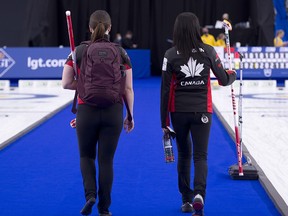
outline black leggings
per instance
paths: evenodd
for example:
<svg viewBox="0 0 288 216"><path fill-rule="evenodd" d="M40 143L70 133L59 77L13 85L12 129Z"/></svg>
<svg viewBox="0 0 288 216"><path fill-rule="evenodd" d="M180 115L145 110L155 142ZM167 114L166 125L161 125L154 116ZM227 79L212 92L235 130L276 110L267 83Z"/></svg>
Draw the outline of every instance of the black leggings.
<svg viewBox="0 0 288 216"><path fill-rule="evenodd" d="M96 171L95 161L97 153L99 171L98 169L98 196L99 200L98 205L99 212L107 211L111 203L111 194L113 179L113 161L114 155L122 129L123 121L123 104L115 104L107 108L98 108L88 105L82 104L78 106L76 126L80 156L80 165L85 193L86 200L92 197L96 198L97 194ZM97 143L98 145L98 155L97 152Z"/></svg>
<svg viewBox="0 0 288 216"><path fill-rule="evenodd" d="M196 194L201 194L205 200L206 190L206 182L208 169L207 166L207 162L208 144L210 132L212 117L211 113L182 113L178 112L176 113L171 113L171 119L174 129L176 133L176 139L178 154L178 161L177 165L178 177L178 184L179 190L182 195L182 202L191 202L193 198ZM190 180L191 162L192 154L193 152L194 170L194 191L190 186ZM192 138L192 144L191 141L191 136Z"/></svg>

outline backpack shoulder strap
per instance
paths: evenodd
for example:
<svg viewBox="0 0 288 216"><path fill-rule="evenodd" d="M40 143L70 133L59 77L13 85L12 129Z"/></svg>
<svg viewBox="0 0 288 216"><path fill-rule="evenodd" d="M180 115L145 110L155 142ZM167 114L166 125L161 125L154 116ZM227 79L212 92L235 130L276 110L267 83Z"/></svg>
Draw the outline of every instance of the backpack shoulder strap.
<svg viewBox="0 0 288 216"><path fill-rule="evenodd" d="M82 42L81 42L79 46L77 46L75 50L76 54L76 63L78 66L80 68L82 57L85 50L91 43L90 41L84 41Z"/></svg>
<svg viewBox="0 0 288 216"><path fill-rule="evenodd" d="M81 62L83 58L83 54L87 51L87 47L92 43L89 41L84 41L82 42L81 42L79 46L77 46L75 50L76 54L76 65L78 65L79 69L81 66ZM73 114L76 114L77 110L77 102L78 92L76 88L75 92L71 111ZM76 79L78 78L78 74L76 72Z"/></svg>

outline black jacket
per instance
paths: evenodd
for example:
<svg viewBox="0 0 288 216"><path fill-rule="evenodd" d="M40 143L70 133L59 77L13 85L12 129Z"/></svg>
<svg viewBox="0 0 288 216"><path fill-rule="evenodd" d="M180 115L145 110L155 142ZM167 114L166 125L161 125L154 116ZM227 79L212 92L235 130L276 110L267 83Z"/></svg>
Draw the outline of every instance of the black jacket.
<svg viewBox="0 0 288 216"><path fill-rule="evenodd" d="M161 96L161 125L163 128L170 125L169 112L207 112L212 113L212 99L210 79L210 71L212 71L216 77L220 85L224 86L232 84L236 78L236 73L232 71L226 71L223 67L221 61L213 47L202 43L201 48L198 52L196 50L192 50L192 55L188 61L173 47L166 51L163 62L162 71Z"/></svg>

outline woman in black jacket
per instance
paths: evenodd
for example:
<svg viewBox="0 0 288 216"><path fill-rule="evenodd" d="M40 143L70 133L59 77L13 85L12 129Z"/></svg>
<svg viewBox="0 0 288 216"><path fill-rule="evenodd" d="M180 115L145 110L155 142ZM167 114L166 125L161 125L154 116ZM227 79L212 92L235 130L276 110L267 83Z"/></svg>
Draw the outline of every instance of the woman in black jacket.
<svg viewBox="0 0 288 216"><path fill-rule="evenodd" d="M198 19L193 13L185 12L178 15L174 25L173 40L174 46L166 51L163 62L162 71L161 96L161 126L164 133L168 133L167 126L170 126L170 116L176 134L176 138L178 157L177 167L178 177L178 184L179 190L182 195L182 200L183 204L181 208L183 212L193 212L192 215L203 216L204 201L206 195L207 161L208 144L212 117L212 98L210 80L210 70L214 73L220 85L225 86L232 84L236 78L236 71L225 71L216 52L213 47L202 42L200 34L200 27ZM194 165L194 185L190 188L190 175L192 154Z"/></svg>

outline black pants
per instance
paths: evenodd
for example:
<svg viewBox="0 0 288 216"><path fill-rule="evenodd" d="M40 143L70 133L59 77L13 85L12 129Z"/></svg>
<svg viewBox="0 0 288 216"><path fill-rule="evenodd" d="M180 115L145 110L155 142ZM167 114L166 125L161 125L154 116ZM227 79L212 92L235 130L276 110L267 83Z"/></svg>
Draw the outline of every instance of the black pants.
<svg viewBox="0 0 288 216"><path fill-rule="evenodd" d="M177 172L178 170L178 184L179 190L182 195L182 202L191 202L193 198L196 194L201 194L205 200L206 190L206 182L208 169L207 164L208 144L210 132L212 116L210 113L183 113L177 112L175 113L171 113L171 118L174 129L176 133L176 139L178 155ZM194 170L194 189L191 189L190 185L190 181L191 163L192 153L193 154ZM191 141L191 136L192 138L192 144Z"/></svg>
<svg viewBox="0 0 288 216"><path fill-rule="evenodd" d="M92 197L97 197L96 168L95 164L96 154L98 161L98 199L99 197L98 208L99 212L107 211L111 203L111 194L113 178L113 162L114 156L122 128L123 120L123 104L115 104L107 108L98 108L91 106L82 104L78 106L76 127L80 154L80 165L85 193L86 200ZM98 146L98 153L97 150L97 144Z"/></svg>

